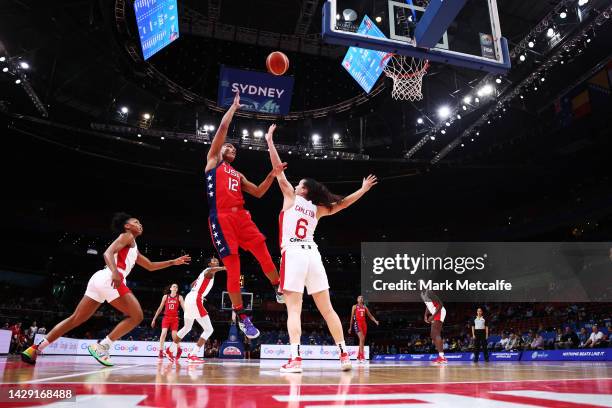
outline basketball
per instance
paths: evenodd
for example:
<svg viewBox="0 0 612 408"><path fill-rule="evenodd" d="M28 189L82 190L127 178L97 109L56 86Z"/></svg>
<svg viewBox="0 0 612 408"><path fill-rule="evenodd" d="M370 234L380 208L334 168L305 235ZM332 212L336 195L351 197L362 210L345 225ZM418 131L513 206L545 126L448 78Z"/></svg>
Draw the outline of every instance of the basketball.
<svg viewBox="0 0 612 408"><path fill-rule="evenodd" d="M266 60L266 65L268 72L278 76L282 75L286 73L289 67L289 60L287 56L283 53L279 51L276 51L269 54Z"/></svg>

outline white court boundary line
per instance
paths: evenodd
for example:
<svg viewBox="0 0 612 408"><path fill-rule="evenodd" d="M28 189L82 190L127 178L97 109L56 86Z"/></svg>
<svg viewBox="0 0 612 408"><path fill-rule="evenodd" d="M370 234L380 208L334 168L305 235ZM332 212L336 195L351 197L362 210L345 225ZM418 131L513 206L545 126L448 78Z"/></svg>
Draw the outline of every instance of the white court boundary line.
<svg viewBox="0 0 612 408"><path fill-rule="evenodd" d="M387 386L418 385L441 385L464 384L513 383L551 382L570 381L591 381L612 380L612 377L600 377L596 378L578 378L556 379L509 380L476 381L446 382L431 382L379 383L360 383L348 384L326 383L314 383L300 384L301 387L306 386L330 386L332 387L341 385L354 387L363 386ZM184 386L207 386L232 387L236 386L255 387L259 387L263 386L268 387L276 386L277 387L289 387L293 384L288 383L280 384L271 384L267 383L259 384L231 384L209 383L179 383L145 382L104 382L94 381L86 382L60 382L55 384L59 385L66 384L99 385L164 385L171 386L175 385ZM19 383L11 382L2 383L0 385L29 384L33 382L23 382ZM294 376L300 376L300 374L284 374ZM49 379L35 380L38 381L45 381ZM121 368L129 368L127 367L118 367ZM63 376L68 377L75 375Z"/></svg>
<svg viewBox="0 0 612 408"><path fill-rule="evenodd" d="M104 367L95 370L70 374L59 376L44 378L34 380L24 381L16 384L31 384L38 383L60 379L67 378L84 375L105 373L110 371L114 371L141 366L146 364L137 364L139 365L122 366L111 368L104 369Z"/></svg>

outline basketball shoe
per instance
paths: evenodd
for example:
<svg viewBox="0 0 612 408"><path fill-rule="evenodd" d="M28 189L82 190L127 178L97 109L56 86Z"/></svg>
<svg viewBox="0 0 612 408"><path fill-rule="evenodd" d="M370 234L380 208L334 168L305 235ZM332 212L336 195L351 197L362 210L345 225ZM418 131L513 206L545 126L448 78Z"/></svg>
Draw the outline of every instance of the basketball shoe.
<svg viewBox="0 0 612 408"><path fill-rule="evenodd" d="M290 358L287 363L281 366L280 371L280 372L285 373L302 373L302 361L301 357L298 357L294 358Z"/></svg>

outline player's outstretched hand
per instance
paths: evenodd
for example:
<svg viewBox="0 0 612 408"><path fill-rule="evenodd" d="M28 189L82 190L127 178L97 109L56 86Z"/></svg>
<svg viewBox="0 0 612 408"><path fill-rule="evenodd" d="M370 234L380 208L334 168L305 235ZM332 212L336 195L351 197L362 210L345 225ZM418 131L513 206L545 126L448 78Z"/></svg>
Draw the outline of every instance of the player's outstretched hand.
<svg viewBox="0 0 612 408"><path fill-rule="evenodd" d="M272 141L274 132L276 128L276 124L273 124L269 127L268 131L265 136L266 141L268 142Z"/></svg>
<svg viewBox="0 0 612 408"><path fill-rule="evenodd" d="M191 259L189 255L184 255L171 261L172 266L176 266L190 263Z"/></svg>
<svg viewBox="0 0 612 408"><path fill-rule="evenodd" d="M236 108L237 109L241 108L243 105L240 104L240 96L239 92L236 92L232 105L232 107Z"/></svg>
<svg viewBox="0 0 612 408"><path fill-rule="evenodd" d="M271 174L274 178L275 177L281 174L287 167L287 164L288 163L284 162L277 165L272 169Z"/></svg>
<svg viewBox="0 0 612 408"><path fill-rule="evenodd" d="M378 183L377 177L374 175L370 174L368 177L364 178L362 184L362 188L365 192L369 191L372 187Z"/></svg>
<svg viewBox="0 0 612 408"><path fill-rule="evenodd" d="M376 320L374 321L377 326L379 326L379 321Z"/></svg>
<svg viewBox="0 0 612 408"><path fill-rule="evenodd" d="M155 328L155 322L156 324L155 320L152 320L151 323L151 327L154 328Z"/></svg>

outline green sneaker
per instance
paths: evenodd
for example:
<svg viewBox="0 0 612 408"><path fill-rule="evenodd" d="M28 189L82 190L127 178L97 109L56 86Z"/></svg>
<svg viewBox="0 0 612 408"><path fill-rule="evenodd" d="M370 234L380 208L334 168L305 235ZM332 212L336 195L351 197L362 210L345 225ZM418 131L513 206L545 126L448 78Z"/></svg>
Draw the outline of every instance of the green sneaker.
<svg viewBox="0 0 612 408"><path fill-rule="evenodd" d="M113 363L111 362L109 353L107 348L97 343L88 346L88 351L92 357L93 357L99 362L103 365L108 367L113 366Z"/></svg>
<svg viewBox="0 0 612 408"><path fill-rule="evenodd" d="M38 352L38 350L37 346L33 345L21 353L21 360L26 363L33 365L35 365Z"/></svg>

